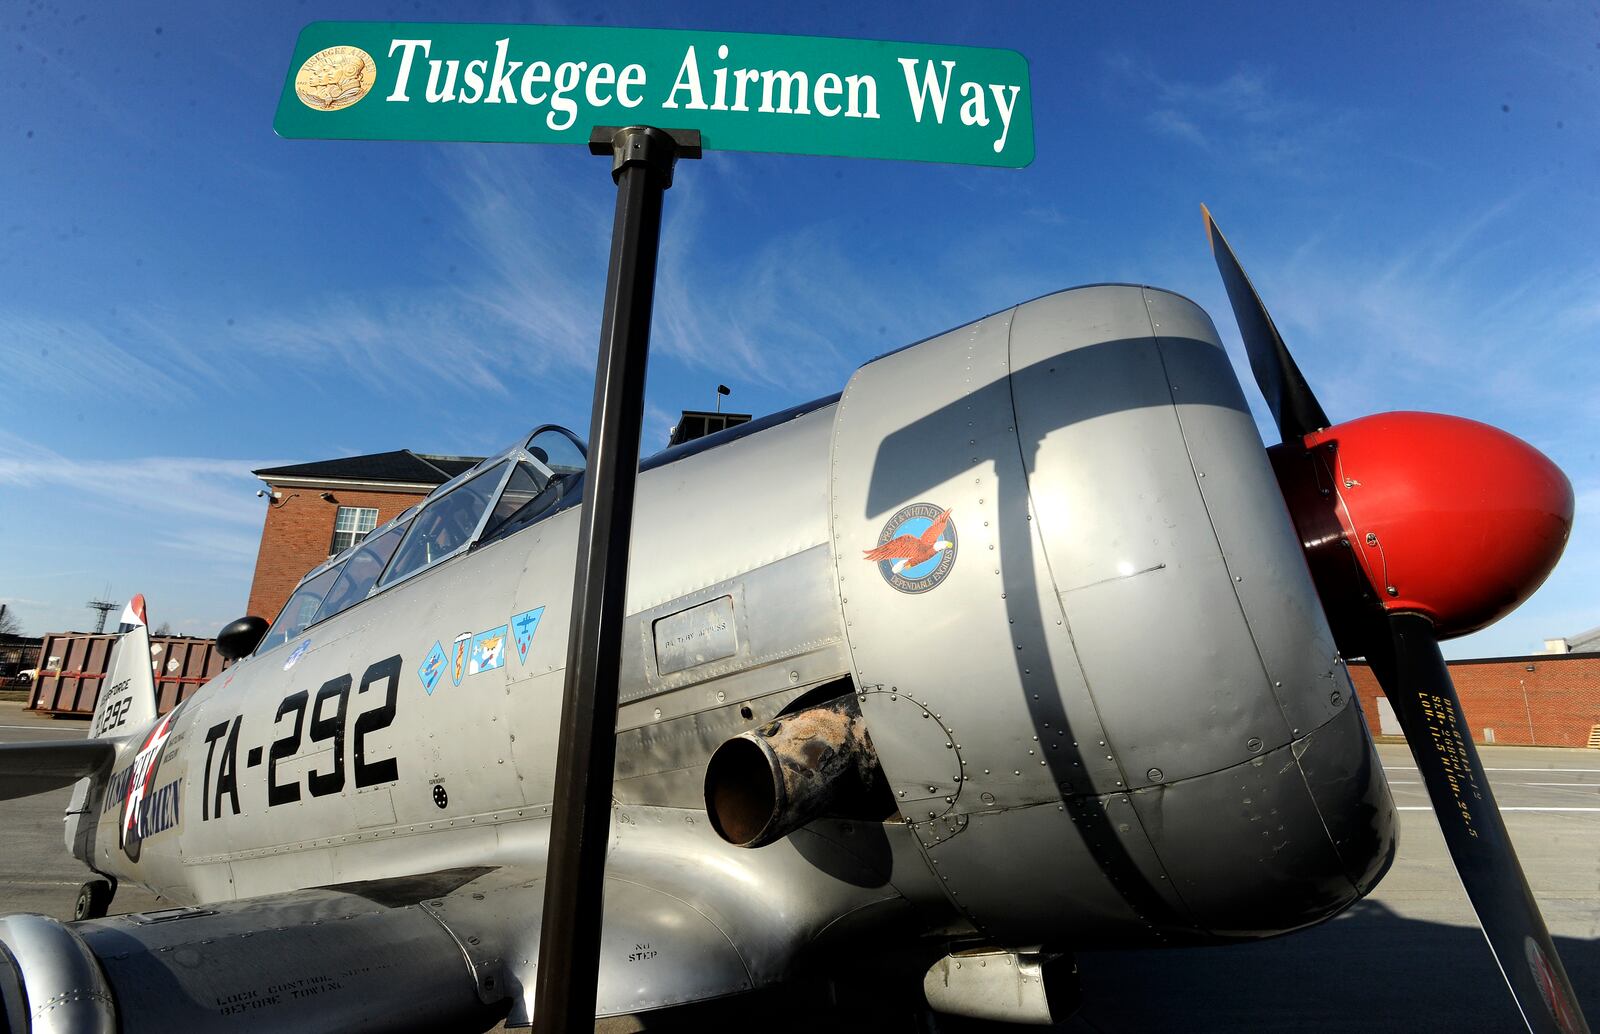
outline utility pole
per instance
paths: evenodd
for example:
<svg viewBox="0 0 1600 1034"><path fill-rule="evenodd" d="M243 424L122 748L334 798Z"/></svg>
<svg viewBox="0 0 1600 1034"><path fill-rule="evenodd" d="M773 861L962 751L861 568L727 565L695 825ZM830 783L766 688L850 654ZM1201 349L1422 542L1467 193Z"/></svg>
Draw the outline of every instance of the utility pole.
<svg viewBox="0 0 1600 1034"><path fill-rule="evenodd" d="M120 602L101 600L91 600L87 605L90 609L98 612L98 616L95 634L103 633L106 623L108 613L121 606Z"/></svg>

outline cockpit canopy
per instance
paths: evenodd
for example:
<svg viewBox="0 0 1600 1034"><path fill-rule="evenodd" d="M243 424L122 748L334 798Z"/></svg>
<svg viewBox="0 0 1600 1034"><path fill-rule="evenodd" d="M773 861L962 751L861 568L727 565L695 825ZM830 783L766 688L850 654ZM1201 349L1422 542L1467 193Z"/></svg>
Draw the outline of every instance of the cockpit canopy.
<svg viewBox="0 0 1600 1034"><path fill-rule="evenodd" d="M576 499L587 460L587 447L571 430L548 423L535 429L528 438L486 459L434 490L426 500L368 534L364 540L313 569L303 578L254 653L259 655L296 637L311 626L433 566L485 542L503 537L543 519Z"/></svg>

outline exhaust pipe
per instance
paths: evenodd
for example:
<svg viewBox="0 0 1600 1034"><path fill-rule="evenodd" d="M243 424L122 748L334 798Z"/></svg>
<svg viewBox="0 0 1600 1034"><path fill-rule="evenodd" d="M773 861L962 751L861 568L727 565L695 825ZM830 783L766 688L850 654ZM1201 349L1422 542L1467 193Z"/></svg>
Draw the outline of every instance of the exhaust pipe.
<svg viewBox="0 0 1600 1034"><path fill-rule="evenodd" d="M881 770L854 696L847 694L822 704L777 718L763 726L725 741L708 761L705 785L706 810L712 827L727 843L752 849L773 843L851 797L865 797L881 778Z"/></svg>

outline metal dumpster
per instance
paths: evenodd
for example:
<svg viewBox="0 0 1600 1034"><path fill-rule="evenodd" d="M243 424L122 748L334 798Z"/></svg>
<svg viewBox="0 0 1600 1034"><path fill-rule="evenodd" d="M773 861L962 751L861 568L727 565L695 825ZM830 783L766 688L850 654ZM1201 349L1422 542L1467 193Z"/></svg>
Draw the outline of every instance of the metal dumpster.
<svg viewBox="0 0 1600 1034"><path fill-rule="evenodd" d="M117 635L68 632L45 635L38 660L38 672L28 706L33 710L51 714L89 716L93 712ZM167 711L227 666L225 659L215 650L215 640L184 636L151 636L151 663L157 691L159 714Z"/></svg>

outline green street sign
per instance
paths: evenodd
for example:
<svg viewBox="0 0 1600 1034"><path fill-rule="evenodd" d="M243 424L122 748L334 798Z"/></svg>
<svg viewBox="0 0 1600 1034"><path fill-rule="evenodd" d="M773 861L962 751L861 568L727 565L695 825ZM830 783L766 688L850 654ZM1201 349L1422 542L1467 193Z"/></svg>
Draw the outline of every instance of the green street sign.
<svg viewBox="0 0 1600 1034"><path fill-rule="evenodd" d="M565 26L352 22L318 22L307 26L299 37L274 122L276 133L285 138L425 140L587 144L591 127L642 124L701 131L704 148L930 161L1021 168L1033 161L1034 145L1027 61L1016 51L928 44L702 31Z"/></svg>

